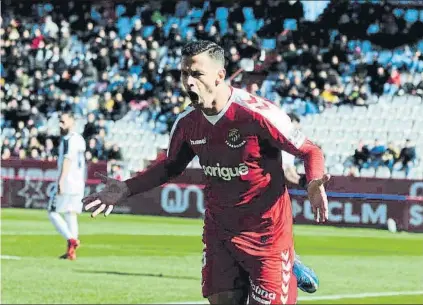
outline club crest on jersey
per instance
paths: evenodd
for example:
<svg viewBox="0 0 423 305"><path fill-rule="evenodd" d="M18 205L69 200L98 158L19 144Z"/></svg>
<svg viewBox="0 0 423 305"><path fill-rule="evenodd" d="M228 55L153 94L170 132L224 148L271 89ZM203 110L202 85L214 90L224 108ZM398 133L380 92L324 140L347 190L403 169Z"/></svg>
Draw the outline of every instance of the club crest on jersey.
<svg viewBox="0 0 423 305"><path fill-rule="evenodd" d="M234 148L239 148L246 144L246 141L242 139L241 135L238 129L234 128L229 130L227 138L225 141L225 142L229 147Z"/></svg>

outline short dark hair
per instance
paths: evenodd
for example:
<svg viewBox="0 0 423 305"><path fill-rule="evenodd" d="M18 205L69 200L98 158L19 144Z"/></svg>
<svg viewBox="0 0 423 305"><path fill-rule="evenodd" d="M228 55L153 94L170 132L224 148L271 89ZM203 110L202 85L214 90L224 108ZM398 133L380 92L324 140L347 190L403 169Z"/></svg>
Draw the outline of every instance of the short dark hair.
<svg viewBox="0 0 423 305"><path fill-rule="evenodd" d="M193 41L188 43L183 47L182 52L182 56L186 56L190 57L206 52L213 59L219 62L225 67L225 54L224 49L217 44L211 41L205 40L199 40L197 41Z"/></svg>
<svg viewBox="0 0 423 305"><path fill-rule="evenodd" d="M61 115L66 115L71 118L74 119L75 119L75 115L73 111L70 110L72 109L65 108L61 113Z"/></svg>

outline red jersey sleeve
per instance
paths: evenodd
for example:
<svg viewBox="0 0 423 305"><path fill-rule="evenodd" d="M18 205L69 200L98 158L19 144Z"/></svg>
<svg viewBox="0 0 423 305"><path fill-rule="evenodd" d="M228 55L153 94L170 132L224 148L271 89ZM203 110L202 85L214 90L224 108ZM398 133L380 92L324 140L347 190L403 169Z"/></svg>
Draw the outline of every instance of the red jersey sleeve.
<svg viewBox="0 0 423 305"><path fill-rule="evenodd" d="M132 195L138 194L147 191L163 184L167 182L171 179L181 174L192 160L194 158L195 154L185 139L184 130L180 121L188 113L184 112L178 118L175 122L171 131L168 151L166 157L162 157L157 160L148 168L136 176L125 181Z"/></svg>
<svg viewBox="0 0 423 305"><path fill-rule="evenodd" d="M306 176L308 183L312 180L322 178L325 168L322 150L309 140L306 137L300 130L295 128L287 114L282 110L269 104L269 109L258 110L258 119L260 123L260 130L259 132L262 138L266 139L276 147L300 158L304 161Z"/></svg>

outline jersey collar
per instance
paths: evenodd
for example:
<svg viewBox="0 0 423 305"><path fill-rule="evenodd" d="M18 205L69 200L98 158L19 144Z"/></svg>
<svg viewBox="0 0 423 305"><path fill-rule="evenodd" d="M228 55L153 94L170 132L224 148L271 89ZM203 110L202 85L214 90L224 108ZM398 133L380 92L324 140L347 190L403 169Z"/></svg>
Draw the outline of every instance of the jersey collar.
<svg viewBox="0 0 423 305"><path fill-rule="evenodd" d="M234 93L234 89L231 85L230 87L231 91L231 94L228 101L223 109L218 114L214 115L206 115L203 111L202 113L205 118L213 125L216 125L219 120L223 117L231 105L234 99L235 94Z"/></svg>

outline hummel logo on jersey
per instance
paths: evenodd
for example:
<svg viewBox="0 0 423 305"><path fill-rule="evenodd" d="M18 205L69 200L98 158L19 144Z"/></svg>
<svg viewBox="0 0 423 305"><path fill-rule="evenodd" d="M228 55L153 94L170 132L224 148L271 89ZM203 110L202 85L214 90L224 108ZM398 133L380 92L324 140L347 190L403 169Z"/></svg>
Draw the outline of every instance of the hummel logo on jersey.
<svg viewBox="0 0 423 305"><path fill-rule="evenodd" d="M246 164L242 163L240 163L238 167L233 168L227 167L220 167L220 163L217 163L216 166L202 166L203 169L206 176L220 177L221 178L226 181L230 181L230 180L235 177L239 177L248 174L249 170Z"/></svg>
<svg viewBox="0 0 423 305"><path fill-rule="evenodd" d="M191 145L201 145L206 144L206 138L202 138L204 139L196 140L190 140Z"/></svg>

